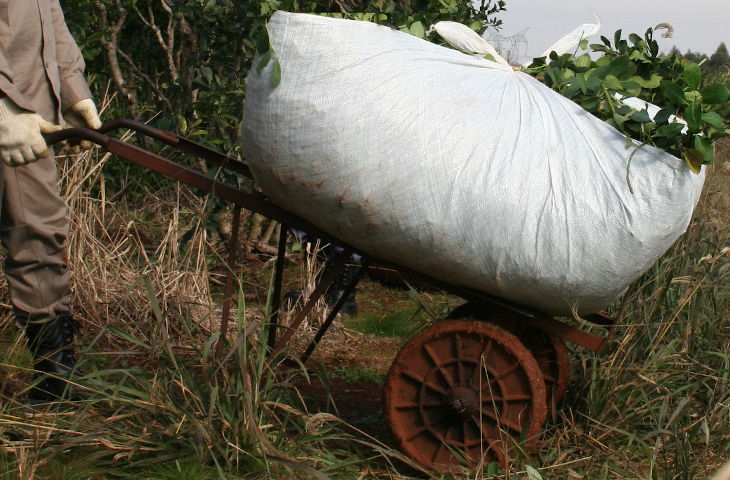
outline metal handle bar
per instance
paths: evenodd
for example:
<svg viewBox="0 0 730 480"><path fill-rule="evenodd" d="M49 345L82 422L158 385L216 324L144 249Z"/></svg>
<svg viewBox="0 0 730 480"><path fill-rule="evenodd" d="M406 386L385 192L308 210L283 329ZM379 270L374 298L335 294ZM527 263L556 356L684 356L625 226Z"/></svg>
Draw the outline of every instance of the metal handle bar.
<svg viewBox="0 0 730 480"><path fill-rule="evenodd" d="M207 160L213 164L230 170L253 179L249 166L238 160L183 137L174 134L131 119L117 119L104 123L98 131L85 128L69 128L46 135L46 141L49 145L68 140L79 139L88 140L106 148L105 142L107 137L94 135L96 133L103 134L121 129L129 129L146 136L160 141L181 151Z"/></svg>
<svg viewBox="0 0 730 480"><path fill-rule="evenodd" d="M180 182L199 188L218 197L282 223L320 236L326 239L332 238L307 221L290 213L267 200L263 194L246 192L194 170L181 165L171 160L137 146L107 135L103 132L121 128L130 128L150 136L181 150L210 159L221 164L225 168L229 168L250 177L250 172L244 163L177 136L130 120L115 120L106 123L98 130L74 127L49 134L44 137L49 145L69 140L88 140L102 147L113 154Z"/></svg>

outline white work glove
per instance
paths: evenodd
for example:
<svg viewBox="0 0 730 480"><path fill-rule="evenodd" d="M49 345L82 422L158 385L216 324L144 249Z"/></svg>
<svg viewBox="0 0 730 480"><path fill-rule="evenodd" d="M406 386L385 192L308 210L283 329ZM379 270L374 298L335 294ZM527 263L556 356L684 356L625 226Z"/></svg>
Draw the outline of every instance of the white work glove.
<svg viewBox="0 0 730 480"><path fill-rule="evenodd" d="M79 101L63 112L64 119L69 126L74 127L82 127L94 129L99 129L102 125L95 103L90 97ZM94 143L84 140L80 141L80 147L85 150L90 149ZM79 150L78 145L73 145L72 148L76 154Z"/></svg>
<svg viewBox="0 0 730 480"><path fill-rule="evenodd" d="M32 162L49 154L49 149L42 135L58 131L61 127L45 120L39 115L19 108L14 102L7 97L1 97L0 102L0 159L10 166L17 166Z"/></svg>

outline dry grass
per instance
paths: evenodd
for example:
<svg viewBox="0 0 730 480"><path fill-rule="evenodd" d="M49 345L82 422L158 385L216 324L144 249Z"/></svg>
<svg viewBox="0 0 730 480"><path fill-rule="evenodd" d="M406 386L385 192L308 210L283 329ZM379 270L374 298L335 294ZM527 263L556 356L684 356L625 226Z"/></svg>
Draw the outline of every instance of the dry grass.
<svg viewBox="0 0 730 480"><path fill-rule="evenodd" d="M63 162L62 176L65 196L68 200L72 232L70 248L70 262L74 277L74 311L94 331L106 324L124 323L131 328L143 328L144 320L150 318L152 310L149 300L150 289L161 309L169 336L180 332L173 319L190 317L196 319L209 331L213 325L202 323L213 318L216 306L211 297L205 271L207 249L204 228L198 228L186 253L181 253L178 245L181 232L194 226L190 218L182 219L183 212L193 209L205 211L204 201L177 185L174 192L148 192L141 203L147 210L144 214L136 215L128 210L119 212L114 201L108 200L102 169L111 156L94 150ZM149 215L157 219L156 225L163 233L160 240L152 242L134 219Z"/></svg>

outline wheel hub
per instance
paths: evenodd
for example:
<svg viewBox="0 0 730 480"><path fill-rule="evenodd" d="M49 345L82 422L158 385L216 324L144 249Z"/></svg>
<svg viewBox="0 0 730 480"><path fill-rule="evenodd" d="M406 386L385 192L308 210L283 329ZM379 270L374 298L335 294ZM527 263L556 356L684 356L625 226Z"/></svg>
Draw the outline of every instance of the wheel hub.
<svg viewBox="0 0 730 480"><path fill-rule="evenodd" d="M469 388L460 387L456 387L449 393L447 402L455 414L462 418L470 418L477 410L479 402L479 398L475 391Z"/></svg>

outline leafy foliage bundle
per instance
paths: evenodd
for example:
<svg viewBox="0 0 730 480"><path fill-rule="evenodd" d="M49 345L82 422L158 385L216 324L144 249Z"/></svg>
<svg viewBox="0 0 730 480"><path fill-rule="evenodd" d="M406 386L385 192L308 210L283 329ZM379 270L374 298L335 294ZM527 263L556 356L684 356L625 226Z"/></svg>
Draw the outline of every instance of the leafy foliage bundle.
<svg viewBox="0 0 730 480"><path fill-rule="evenodd" d="M660 55L657 42L653 38L653 29L648 29L643 38L636 34L630 34L628 40L623 39L621 29L614 34L613 45L607 37L601 37L602 43L590 45L590 50L598 56L587 53L577 56L570 54L557 55L554 51L549 58L543 57L536 59L525 71L539 79L548 86L579 104L585 109L627 135L628 146L633 138L642 144L649 144L684 159L696 174L703 163L710 164L714 158L712 141L730 134L727 124L729 91L725 84L705 82L700 66L676 54ZM661 107L652 117L647 108L636 110L621 100L631 96ZM584 40L581 46L585 49L588 42Z"/></svg>

